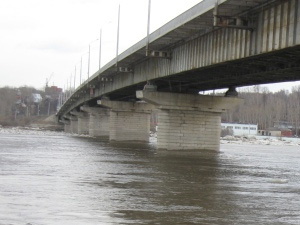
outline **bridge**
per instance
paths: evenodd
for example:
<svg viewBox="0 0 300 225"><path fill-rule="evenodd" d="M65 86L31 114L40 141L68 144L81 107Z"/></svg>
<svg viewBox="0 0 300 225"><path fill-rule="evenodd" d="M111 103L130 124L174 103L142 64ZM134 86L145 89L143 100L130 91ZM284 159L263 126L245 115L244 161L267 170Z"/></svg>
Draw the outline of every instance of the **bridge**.
<svg viewBox="0 0 300 225"><path fill-rule="evenodd" d="M65 131L74 133L87 134L94 136L108 136L111 141L147 141L149 137L149 121L150 113L155 109L158 113L158 148L170 150L206 149L213 150L219 150L220 117L221 113L239 104L242 100L237 97L236 87L260 84L299 80L300 62L300 0L204 0L180 15L122 53L104 66L80 86L75 91L63 105L57 113L58 119L65 124ZM213 96L199 95L200 91L228 88L225 96Z"/></svg>

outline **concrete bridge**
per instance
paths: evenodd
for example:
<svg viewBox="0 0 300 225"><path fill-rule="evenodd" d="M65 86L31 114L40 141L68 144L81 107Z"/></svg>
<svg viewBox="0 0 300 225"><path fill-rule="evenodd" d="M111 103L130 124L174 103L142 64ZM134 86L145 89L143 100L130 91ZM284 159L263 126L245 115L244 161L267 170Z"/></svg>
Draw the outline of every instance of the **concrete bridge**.
<svg viewBox="0 0 300 225"><path fill-rule="evenodd" d="M151 111L158 110L158 148L170 150L197 149L219 150L220 118L221 113L233 107L241 102L234 88L241 86L300 80L300 0L204 0L198 4L163 26L118 56L98 71L83 84L77 88L70 98L66 101L57 114L59 120L65 123L65 131L70 132L95 136L109 136L110 141L147 141L149 133L149 119ZM229 88L224 97L199 95L200 91L219 89Z"/></svg>

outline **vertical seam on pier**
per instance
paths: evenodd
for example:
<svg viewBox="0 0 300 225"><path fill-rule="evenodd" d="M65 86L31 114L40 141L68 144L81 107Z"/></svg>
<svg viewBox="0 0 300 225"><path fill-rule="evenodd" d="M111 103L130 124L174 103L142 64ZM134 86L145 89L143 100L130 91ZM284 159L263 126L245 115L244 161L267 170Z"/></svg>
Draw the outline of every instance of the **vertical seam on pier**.
<svg viewBox="0 0 300 225"><path fill-rule="evenodd" d="M277 14L278 7L276 4L274 7L274 14L273 29L273 37L272 48L272 52L275 48L276 40L276 30Z"/></svg>
<svg viewBox="0 0 300 225"><path fill-rule="evenodd" d="M286 42L285 47L289 46L289 37L290 25L290 21L291 5L291 1L288 1L287 4L288 4L287 11L287 23L286 38Z"/></svg>
<svg viewBox="0 0 300 225"><path fill-rule="evenodd" d="M295 8L294 23L294 30L293 41L293 45L296 45L297 33L297 27L298 11L298 4L299 4L298 0L295 0Z"/></svg>
<svg viewBox="0 0 300 225"><path fill-rule="evenodd" d="M271 25L270 27L271 20L270 22L271 18L271 10L269 7L267 14L267 23L266 38L266 43L265 50L267 53L269 49L270 33L270 29Z"/></svg>
<svg viewBox="0 0 300 225"><path fill-rule="evenodd" d="M257 53L262 53L263 51L263 44L264 32L261 31L263 31L265 20L264 22L265 12L263 8L262 11L261 21L260 36L260 51Z"/></svg>
<svg viewBox="0 0 300 225"><path fill-rule="evenodd" d="M281 7L280 11L281 9L280 14L280 25L279 32L280 30L279 35L279 49L281 49L282 43L281 45L282 41L281 42L282 38L282 32L283 26L282 28L283 24L283 20L284 6L282 3L280 6Z"/></svg>

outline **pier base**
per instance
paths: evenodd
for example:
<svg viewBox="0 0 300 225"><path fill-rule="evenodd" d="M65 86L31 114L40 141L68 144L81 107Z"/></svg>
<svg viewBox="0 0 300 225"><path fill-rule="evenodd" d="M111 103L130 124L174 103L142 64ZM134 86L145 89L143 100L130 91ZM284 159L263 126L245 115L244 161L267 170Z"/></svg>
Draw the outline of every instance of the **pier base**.
<svg viewBox="0 0 300 225"><path fill-rule="evenodd" d="M108 137L109 135L109 118L110 110L106 108L94 107L82 106L80 109L85 112L89 113L90 117L89 122L89 135L95 137Z"/></svg>
<svg viewBox="0 0 300 225"><path fill-rule="evenodd" d="M221 119L221 113L241 103L242 100L236 97L227 97L183 94L143 91L137 91L137 97L151 104L155 105L158 109L158 120L157 143L158 149L175 150L193 150L202 149L219 151L220 145Z"/></svg>
<svg viewBox="0 0 300 225"><path fill-rule="evenodd" d="M144 141L149 142L150 122L150 115L151 111L149 108L148 104L142 103L125 102L102 100L97 103L105 107L110 108L109 137L110 141Z"/></svg>

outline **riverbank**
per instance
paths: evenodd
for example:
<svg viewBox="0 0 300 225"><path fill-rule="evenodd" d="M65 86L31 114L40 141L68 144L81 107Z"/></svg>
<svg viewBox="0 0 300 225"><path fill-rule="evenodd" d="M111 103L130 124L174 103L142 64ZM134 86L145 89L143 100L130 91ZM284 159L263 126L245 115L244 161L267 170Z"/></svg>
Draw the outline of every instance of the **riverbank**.
<svg viewBox="0 0 300 225"><path fill-rule="evenodd" d="M300 146L300 138L273 137L265 136L238 137L236 136L226 136L220 138L220 144L234 144L241 145L245 144L264 145L273 145L282 146L286 145L293 146ZM77 136L81 136L90 137L87 135L82 135L66 133L61 131L50 130L46 128L36 127L2 127L0 124L0 134L26 134L39 136L40 135L45 135L49 136L56 135L54 136L60 135ZM150 142L153 143L157 142L157 137L156 133L150 132Z"/></svg>
<svg viewBox="0 0 300 225"><path fill-rule="evenodd" d="M53 131L63 131L63 125L57 123L55 115L52 115L48 116L39 116L23 117L15 119L10 118L8 117L6 118L0 117L0 127L12 128L16 128L16 130L24 129L27 130L31 129L33 130L37 129Z"/></svg>
<svg viewBox="0 0 300 225"><path fill-rule="evenodd" d="M245 143L249 144L260 145L283 145L281 146L287 145L292 146L296 146L300 145L300 138L277 137L265 136L254 136L244 137L230 136L220 137L220 143L223 144L240 144L240 145Z"/></svg>
<svg viewBox="0 0 300 225"><path fill-rule="evenodd" d="M24 135L24 134L40 136L38 135L46 135L50 136L55 135L68 135L65 133L60 131L50 130L38 127L2 127L0 124L0 134L17 134Z"/></svg>

